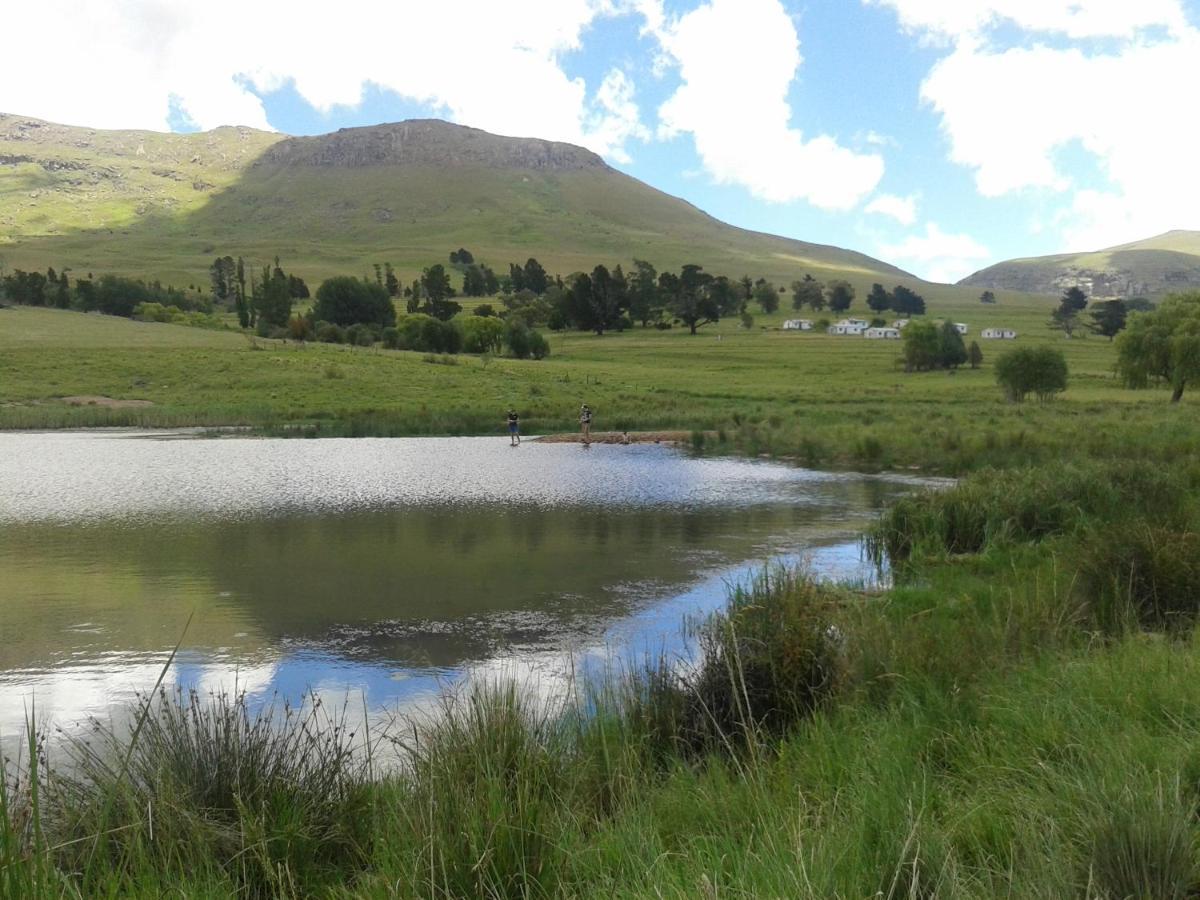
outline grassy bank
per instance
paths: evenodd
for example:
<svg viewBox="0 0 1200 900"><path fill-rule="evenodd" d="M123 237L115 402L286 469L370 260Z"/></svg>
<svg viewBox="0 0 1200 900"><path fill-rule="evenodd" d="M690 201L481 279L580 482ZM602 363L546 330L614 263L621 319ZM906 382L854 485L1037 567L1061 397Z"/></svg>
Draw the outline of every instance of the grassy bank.
<svg viewBox="0 0 1200 900"><path fill-rule="evenodd" d="M517 685L450 699L437 724L372 736L405 759L404 771L381 776L351 714L275 709L271 721L249 715L237 699L155 696L135 734L106 734L77 748L75 768L7 774L0 844L0 892L12 896L185 896L470 897L642 896L953 897L1188 897L1200 890L1200 650L1195 631L1200 593L1200 467L1089 459L971 475L957 487L903 501L886 514L867 541L897 559L897 585L869 597L777 572L732 595L725 610L696 626L701 662L684 670L657 659L547 708Z"/></svg>
<svg viewBox="0 0 1200 900"><path fill-rule="evenodd" d="M0 428L249 426L268 434L323 436L389 436L446 434L503 434L505 409L516 406L527 434L574 431L580 402L595 409L597 431L704 430L741 452L794 458L808 465L865 468L909 467L950 473L1048 460L1064 454L1170 461L1188 456L1200 431L1194 396L1172 409L1161 391L1125 391L1113 377L1114 349L1103 338L1065 340L1046 329L1044 301L1014 296L992 308L947 299L938 312L970 323L973 335L986 325L1007 324L1021 329L1020 343L1062 346L1071 369L1068 391L1052 404L1007 404L994 382L993 361L1011 342L984 342L985 360L981 369L905 375L896 365L897 343L775 331L783 316L762 317L750 332L724 322L693 337L680 330L641 330L601 337L572 333L552 336L552 357L539 362L473 356L439 357L416 353L270 341L221 332L40 309L0 309ZM63 397L111 397L117 405L69 405ZM137 407L120 406L130 400L149 401Z"/></svg>

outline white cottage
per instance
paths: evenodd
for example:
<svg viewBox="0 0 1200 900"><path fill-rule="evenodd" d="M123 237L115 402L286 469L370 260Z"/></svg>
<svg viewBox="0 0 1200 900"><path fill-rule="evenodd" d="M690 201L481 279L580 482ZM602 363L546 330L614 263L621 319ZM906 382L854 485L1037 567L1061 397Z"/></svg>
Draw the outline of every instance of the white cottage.
<svg viewBox="0 0 1200 900"><path fill-rule="evenodd" d="M891 327L870 327L863 332L863 336L868 339L888 339L895 340L901 338L901 332L899 328Z"/></svg>
<svg viewBox="0 0 1200 900"><path fill-rule="evenodd" d="M904 318L906 319L899 319L892 322L891 327L895 329L903 329L910 323L910 319Z"/></svg>
<svg viewBox="0 0 1200 900"><path fill-rule="evenodd" d="M967 335L969 330L967 324L961 323L954 323L954 326L957 332L961 335Z"/></svg>
<svg viewBox="0 0 1200 900"><path fill-rule="evenodd" d="M805 319L788 319L783 322L782 329L787 330L808 331L812 330L813 324L811 320Z"/></svg>
<svg viewBox="0 0 1200 900"><path fill-rule="evenodd" d="M1017 332L1013 329L992 327L983 329L980 336L985 339L1006 339L1011 340L1017 338Z"/></svg>
<svg viewBox="0 0 1200 900"><path fill-rule="evenodd" d="M833 335L862 335L867 328L868 323L860 319L843 319L829 326L826 333Z"/></svg>

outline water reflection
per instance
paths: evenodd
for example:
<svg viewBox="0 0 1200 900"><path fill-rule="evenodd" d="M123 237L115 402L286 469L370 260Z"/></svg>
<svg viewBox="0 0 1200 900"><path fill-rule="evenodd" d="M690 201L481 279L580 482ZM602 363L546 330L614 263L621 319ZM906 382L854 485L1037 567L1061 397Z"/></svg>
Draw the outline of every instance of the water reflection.
<svg viewBox="0 0 1200 900"><path fill-rule="evenodd" d="M758 462L692 459L661 447L597 447L586 456L573 447L527 444L516 452L493 440L294 441L222 440L166 441L122 435L0 435L0 740L16 735L30 697L63 724L108 711L151 683L189 615L195 614L170 682L203 690L236 684L253 696L362 692L373 709L420 701L442 686L502 670L564 677L568 651L586 666L642 641L670 639L685 612L719 605L728 581L779 555L813 553L815 564L839 576L863 577L852 536L882 503L912 486L902 479L826 475Z"/></svg>

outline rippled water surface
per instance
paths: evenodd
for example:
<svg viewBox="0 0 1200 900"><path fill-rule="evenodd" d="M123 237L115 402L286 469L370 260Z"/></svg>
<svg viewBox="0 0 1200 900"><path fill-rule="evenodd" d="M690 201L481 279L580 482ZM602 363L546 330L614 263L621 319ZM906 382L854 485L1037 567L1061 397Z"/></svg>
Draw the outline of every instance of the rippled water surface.
<svg viewBox="0 0 1200 900"><path fill-rule="evenodd" d="M0 435L0 742L18 734L29 704L64 728L122 709L135 690L148 688L192 616L170 683L203 689L237 686L255 698L315 692L364 698L378 712L421 701L446 685L500 672L560 679L566 669L653 647L671 647L683 615L719 606L729 583L746 577L770 559L805 560L832 577L870 579L854 539L883 503L914 486L906 479L811 472L769 462L693 458L666 447L526 443L510 449L506 438L279 440L88 432Z"/></svg>

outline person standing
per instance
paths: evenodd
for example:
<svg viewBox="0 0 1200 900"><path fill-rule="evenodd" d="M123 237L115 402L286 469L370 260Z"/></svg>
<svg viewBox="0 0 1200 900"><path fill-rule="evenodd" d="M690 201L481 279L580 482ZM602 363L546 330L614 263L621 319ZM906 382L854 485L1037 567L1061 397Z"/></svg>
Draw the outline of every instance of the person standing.
<svg viewBox="0 0 1200 900"><path fill-rule="evenodd" d="M519 417L515 410L510 408L507 413L507 422L511 446L517 446L521 443L519 429Z"/></svg>
<svg viewBox="0 0 1200 900"><path fill-rule="evenodd" d="M582 438L585 445L590 444L590 429L592 418L592 411L586 403L581 406L579 421L580 420Z"/></svg>

